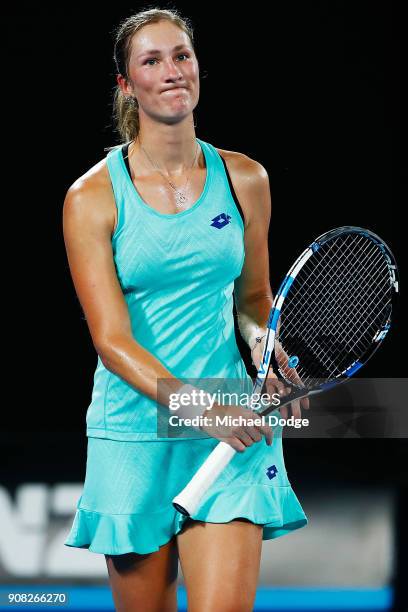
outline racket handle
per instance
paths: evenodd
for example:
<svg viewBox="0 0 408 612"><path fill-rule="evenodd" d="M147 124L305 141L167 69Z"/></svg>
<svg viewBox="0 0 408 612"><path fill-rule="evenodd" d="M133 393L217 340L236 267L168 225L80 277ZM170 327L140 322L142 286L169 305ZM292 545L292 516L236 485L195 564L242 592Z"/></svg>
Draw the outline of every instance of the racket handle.
<svg viewBox="0 0 408 612"><path fill-rule="evenodd" d="M174 507L181 513L187 516L195 513L200 504L202 498L227 464L231 461L236 452L230 445L224 442L220 442L214 449L192 478L187 485L172 501Z"/></svg>

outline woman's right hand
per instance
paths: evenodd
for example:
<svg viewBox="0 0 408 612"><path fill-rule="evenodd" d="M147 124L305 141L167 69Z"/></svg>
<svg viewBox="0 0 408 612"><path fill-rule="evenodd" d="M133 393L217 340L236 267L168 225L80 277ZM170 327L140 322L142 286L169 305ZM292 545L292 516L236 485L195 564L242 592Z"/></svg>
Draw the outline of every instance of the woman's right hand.
<svg viewBox="0 0 408 612"><path fill-rule="evenodd" d="M260 441L264 435L268 446L272 445L273 430L271 426L259 424L260 425L251 424L250 420L258 419L261 423L261 417L252 410L238 406L221 405L215 404L210 410L206 410L203 415L207 417L207 424L200 425L200 430L212 437L228 443L238 452L243 452L246 448ZM224 417L228 417L226 424L220 423L219 419L223 419ZM231 419L237 420L235 424Z"/></svg>

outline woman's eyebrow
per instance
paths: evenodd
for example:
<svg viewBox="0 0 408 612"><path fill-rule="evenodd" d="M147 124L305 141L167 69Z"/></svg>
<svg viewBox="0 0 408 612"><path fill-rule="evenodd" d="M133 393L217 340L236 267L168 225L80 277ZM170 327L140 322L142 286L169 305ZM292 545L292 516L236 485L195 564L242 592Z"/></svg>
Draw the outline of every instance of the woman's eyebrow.
<svg viewBox="0 0 408 612"><path fill-rule="evenodd" d="M162 51L157 49L153 49L151 50L142 52L142 53L137 56L138 58L149 54L160 54L161 52ZM178 44L180 45L176 45L173 49L173 51L176 51L185 47L187 47L187 45L185 44Z"/></svg>

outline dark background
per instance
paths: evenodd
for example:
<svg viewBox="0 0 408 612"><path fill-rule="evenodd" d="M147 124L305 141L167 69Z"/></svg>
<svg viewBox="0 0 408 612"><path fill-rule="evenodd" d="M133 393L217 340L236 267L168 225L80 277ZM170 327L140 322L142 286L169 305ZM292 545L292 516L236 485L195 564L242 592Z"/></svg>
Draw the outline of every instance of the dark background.
<svg viewBox="0 0 408 612"><path fill-rule="evenodd" d="M391 2L285 2L243 6L239 11L235 2L161 3L162 8L176 7L193 21L201 78L201 99L195 111L198 137L220 148L243 152L264 165L270 177L273 210L270 232L271 280L274 291L296 256L318 235L338 225L356 225L371 229L388 242L400 265L401 298L392 329L381 349L363 371L365 377L406 377L404 339L406 330L402 314L406 309L404 253L405 222L400 221L406 194L406 176L402 172L400 148L403 104L400 93L401 7ZM124 17L151 5L136 3L132 5L57 6L9 10L4 12L7 50L3 153L9 163L4 178L8 246L3 247L5 289L12 305L6 319L5 337L10 331L12 340L6 351L11 366L3 387L11 392L2 412L2 448L8 461L2 461L1 480L12 487L22 481L81 481L85 473L85 417L91 395L96 354L70 278L62 234L62 205L67 188L105 155L104 147L120 143L111 121L112 92L116 84L113 61L113 30ZM337 440L287 440L285 458L292 485L325 478L350 480L367 486L375 481L406 485L406 440Z"/></svg>
<svg viewBox="0 0 408 612"><path fill-rule="evenodd" d="M400 133L399 13L393 3L353 2L271 3L271 8L254 8L252 13L234 12L234 2L207 4L200 8L179 2L175 6L193 21L201 78L201 97L195 112L197 136L218 147L243 152L263 164L269 174L272 194L272 216L270 232L271 281L274 291L296 256L320 233L339 225L356 225L371 229L387 241L400 264L401 298L394 326L380 350L363 371L363 377L406 377L403 345L405 328L401 314L406 308L403 253L404 225L398 212L403 203L399 145ZM114 28L122 18L148 5L136 4L101 10L68 7L9 12L6 16L6 30L12 78L6 97L9 104L4 124L7 160L11 163L2 185L12 187L7 197L8 231L7 267L15 335L12 369L19 382L14 386L16 410L6 411L7 425L14 425L20 403L27 407L25 419L30 431L83 431L84 417L90 397L96 354L71 280L62 236L62 208L66 190L75 180L106 155L103 148L120 142L111 120L112 93L116 83L112 56Z"/></svg>
<svg viewBox="0 0 408 612"><path fill-rule="evenodd" d="M193 7L180 3L159 5L166 8L174 6L192 20L201 75L201 97L195 112L197 136L219 147L242 152L262 163L269 173L272 196L272 218L270 232L271 281L274 292L296 256L320 233L340 225L356 225L372 229L388 242L400 265L401 295L392 330L380 350L362 371L364 377L406 377L403 343L406 330L402 314L406 309L403 252L404 225L400 217L406 177L402 176L400 152L401 108L399 7L391 3L345 2L274 3L247 13L235 12L232 1ZM11 189L6 196L10 242L6 252L6 290L11 299L13 339L10 349L11 372L7 387L11 392L11 403L3 413L3 432L20 432L5 439L13 448L19 448L23 436L38 442L44 436L48 445L52 445L51 431L65 436L80 451L55 463L58 478L64 469L76 479L83 468L86 410L90 400L97 357L71 280L62 236L62 207L67 188L105 155L104 147L120 143L111 119L112 93L116 83L112 58L114 29L128 14L151 5L135 4L108 9L60 7L6 13L6 30L11 79L6 93L5 152L10 163L3 184ZM385 440L321 440L302 448L305 441L295 442L297 450L320 460L323 452L339 456L337 445L351 445L354 472L361 459L381 451L391 457L404 442ZM298 460L291 463L289 452L288 462L296 475ZM249 367L248 352L240 345Z"/></svg>

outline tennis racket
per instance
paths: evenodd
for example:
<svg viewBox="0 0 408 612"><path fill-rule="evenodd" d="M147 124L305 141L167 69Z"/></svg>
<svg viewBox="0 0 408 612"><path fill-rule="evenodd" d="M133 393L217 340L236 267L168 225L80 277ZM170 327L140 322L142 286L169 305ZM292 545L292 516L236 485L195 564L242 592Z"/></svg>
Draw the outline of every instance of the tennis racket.
<svg viewBox="0 0 408 612"><path fill-rule="evenodd" d="M369 230L357 227L347 226L334 229L320 236L298 257L283 281L275 297L269 316L263 354L251 396L261 394L271 364L289 391L282 399L279 408L295 400L327 390L348 380L363 366L379 347L390 329L392 309L398 289L398 272L393 254L381 238ZM188 516L195 513L203 496L236 452L228 443L220 442L185 487L173 500L174 507L183 514ZM266 415L277 407L270 405L254 412L259 415Z"/></svg>

